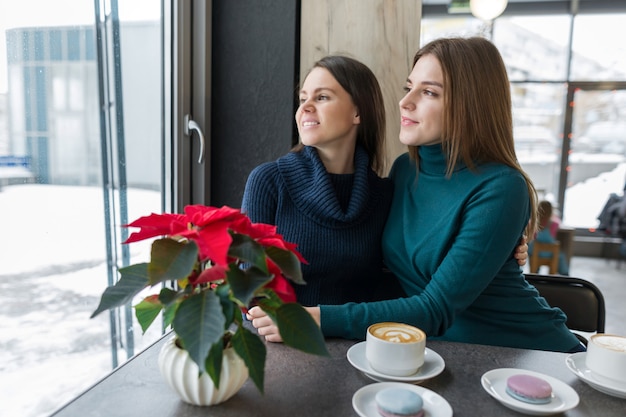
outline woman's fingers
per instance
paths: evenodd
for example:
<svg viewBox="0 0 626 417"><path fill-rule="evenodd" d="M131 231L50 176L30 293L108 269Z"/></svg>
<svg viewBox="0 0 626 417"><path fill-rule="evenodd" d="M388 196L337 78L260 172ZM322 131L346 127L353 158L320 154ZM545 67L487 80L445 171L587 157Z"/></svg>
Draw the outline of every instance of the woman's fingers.
<svg viewBox="0 0 626 417"><path fill-rule="evenodd" d="M246 315L248 319L252 322L252 325L256 328L259 335L264 337L268 342L282 342L282 339L278 330L278 328L270 317L259 307L257 306L251 308Z"/></svg>

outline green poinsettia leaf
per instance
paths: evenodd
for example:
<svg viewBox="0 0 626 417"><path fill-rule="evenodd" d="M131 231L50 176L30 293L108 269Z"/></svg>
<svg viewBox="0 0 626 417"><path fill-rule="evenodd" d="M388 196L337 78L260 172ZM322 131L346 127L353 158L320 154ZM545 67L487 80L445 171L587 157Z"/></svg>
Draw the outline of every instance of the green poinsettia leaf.
<svg viewBox="0 0 626 417"><path fill-rule="evenodd" d="M235 305L230 298L230 285L226 284L221 284L223 285L218 286L215 292L220 299L221 304L225 319L225 330L229 327L230 323L232 323L235 317L235 313L237 310Z"/></svg>
<svg viewBox="0 0 626 417"><path fill-rule="evenodd" d="M233 315L233 319L232 323L236 324L238 326L242 325L244 317L244 314L242 310L236 309L235 311L239 313Z"/></svg>
<svg viewBox="0 0 626 417"><path fill-rule="evenodd" d="M208 374L212 380L216 388L219 388L219 384L221 372L223 355L223 341L220 339L217 343L213 344L210 350L209 354L205 363L206 370Z"/></svg>
<svg viewBox="0 0 626 417"><path fill-rule="evenodd" d="M177 307L178 309L178 304L171 304L167 306L166 306L163 311L163 330L167 329L172 323L176 313Z"/></svg>
<svg viewBox="0 0 626 417"><path fill-rule="evenodd" d="M234 265L230 265L230 269L227 273L227 279L234 298L239 302L241 306L248 306L252 300L256 295L257 291L261 289L269 281L273 278L263 271L251 266L247 269L243 270Z"/></svg>
<svg viewBox="0 0 626 417"><path fill-rule="evenodd" d="M150 284L154 285L169 280L178 280L188 277L192 272L197 260L198 252L198 248L195 242L178 242L172 239L166 238L154 240L151 249L151 259L148 269Z"/></svg>
<svg viewBox="0 0 626 417"><path fill-rule="evenodd" d="M164 305L168 305L175 301L178 297L179 293L176 291L170 288L165 287L161 289L161 290L158 297L159 301Z"/></svg>
<svg viewBox="0 0 626 417"><path fill-rule="evenodd" d="M106 310L122 306L128 304L140 291L149 286L148 273L148 263L141 263L122 268L119 271L121 275L117 283L105 289L100 301L99 305L96 310L92 313L91 318Z"/></svg>
<svg viewBox="0 0 626 417"><path fill-rule="evenodd" d="M325 341L320 328L311 316L300 304L294 303L285 303L276 310L276 323L284 343L287 345L305 352L322 356L330 356L325 344Z"/></svg>
<svg viewBox="0 0 626 417"><path fill-rule="evenodd" d="M265 288L259 295L257 299L257 303L268 316L275 322L277 321L276 312L281 305L284 305L282 300L273 290Z"/></svg>
<svg viewBox="0 0 626 417"><path fill-rule="evenodd" d="M228 255L253 266L268 274L265 250L264 247L248 236L234 233L232 235L233 240L228 251Z"/></svg>
<svg viewBox="0 0 626 417"><path fill-rule="evenodd" d="M293 252L276 247L268 247L266 250L267 256L280 268L284 275L294 282L300 284L305 284L302 274L301 267L301 263L297 256Z"/></svg>
<svg viewBox="0 0 626 417"><path fill-rule="evenodd" d="M243 360L249 371L249 376L262 394L264 391L264 370L266 355L266 348L264 344L257 335L240 325L233 336L231 342L235 351Z"/></svg>
<svg viewBox="0 0 626 417"><path fill-rule="evenodd" d="M194 294L180 303L172 323L173 329L180 339L185 350L187 350L190 356L198 366L202 372L206 371L205 366L206 360L212 345L221 340L224 333L225 323L225 319L219 297L217 297L213 291L202 291L202 292Z"/></svg>
<svg viewBox="0 0 626 417"><path fill-rule="evenodd" d="M163 304L163 330L167 329L171 324L177 309L182 296L180 293L170 288L165 287L161 289L158 297L159 301Z"/></svg>
<svg viewBox="0 0 626 417"><path fill-rule="evenodd" d="M159 301L158 296L151 296L147 297L135 306L135 315L141 327L144 334L162 310L163 306Z"/></svg>

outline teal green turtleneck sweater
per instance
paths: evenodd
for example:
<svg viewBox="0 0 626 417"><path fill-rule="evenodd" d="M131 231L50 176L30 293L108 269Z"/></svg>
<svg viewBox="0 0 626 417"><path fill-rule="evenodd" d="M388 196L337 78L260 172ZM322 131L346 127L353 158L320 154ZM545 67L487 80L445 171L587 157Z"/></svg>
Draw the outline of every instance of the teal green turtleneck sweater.
<svg viewBox="0 0 626 417"><path fill-rule="evenodd" d="M580 344L565 325L566 317L560 309L552 308L526 280L513 254L529 218L530 209L528 192L524 177L515 169L499 164L480 164L474 171L461 164L449 178L445 176L446 160L440 145L420 146L419 176L414 163L406 153L396 160L390 174L394 184L394 196L383 236L383 251L386 265L398 278L408 297L369 303L351 303L335 306L321 305L321 324L324 335L364 339L367 327L373 323L384 321L404 322L420 327L432 339L567 352Z"/></svg>

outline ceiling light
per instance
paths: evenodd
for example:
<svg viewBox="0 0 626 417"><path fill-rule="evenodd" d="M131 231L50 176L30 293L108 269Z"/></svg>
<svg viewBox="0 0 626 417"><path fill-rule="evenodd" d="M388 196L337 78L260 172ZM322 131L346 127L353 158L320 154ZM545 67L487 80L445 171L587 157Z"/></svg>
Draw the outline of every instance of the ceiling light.
<svg viewBox="0 0 626 417"><path fill-rule="evenodd" d="M480 19L488 21L493 19L497 17L503 13L507 6L508 0L470 0L469 4L471 13L476 17Z"/></svg>

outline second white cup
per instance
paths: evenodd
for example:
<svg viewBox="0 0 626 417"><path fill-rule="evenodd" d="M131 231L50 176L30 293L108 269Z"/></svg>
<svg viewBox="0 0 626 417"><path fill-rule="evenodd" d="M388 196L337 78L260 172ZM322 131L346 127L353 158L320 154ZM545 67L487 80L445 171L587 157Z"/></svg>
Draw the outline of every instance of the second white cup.
<svg viewBox="0 0 626 417"><path fill-rule="evenodd" d="M390 322L372 324L367 330L366 341L366 358L372 368L382 374L392 376L407 376L415 374L421 367L424 362L426 339L425 333L419 328L402 323Z"/></svg>
<svg viewBox="0 0 626 417"><path fill-rule="evenodd" d="M591 336L588 344L586 356L586 365L594 374L609 378L622 384L626 383L626 337L617 335L607 334L596 334Z"/></svg>

